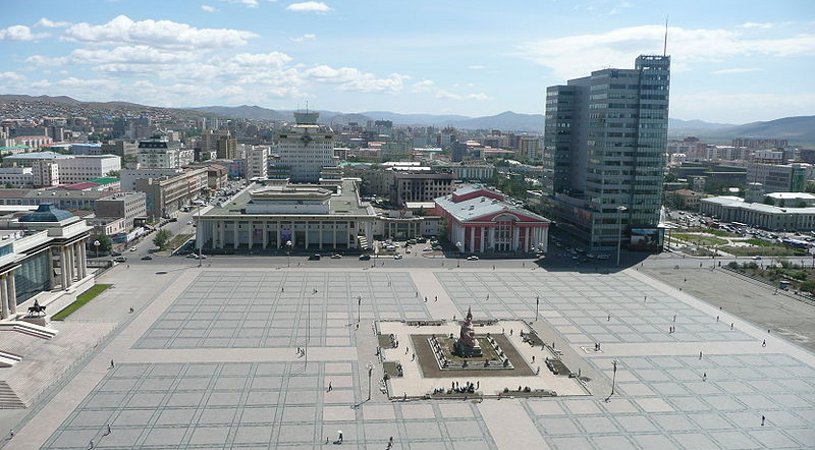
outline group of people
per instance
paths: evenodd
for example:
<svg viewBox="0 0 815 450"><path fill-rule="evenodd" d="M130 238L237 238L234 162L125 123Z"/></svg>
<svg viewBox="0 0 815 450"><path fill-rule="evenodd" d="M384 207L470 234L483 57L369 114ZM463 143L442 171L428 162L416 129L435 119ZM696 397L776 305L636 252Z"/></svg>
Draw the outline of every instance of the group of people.
<svg viewBox="0 0 815 450"><path fill-rule="evenodd" d="M475 383L467 382L463 385L458 382L452 381L450 389L440 388L434 389L433 394L437 394L444 393L448 394L459 393L459 394L466 393L474 393L480 389L480 381Z"/></svg>

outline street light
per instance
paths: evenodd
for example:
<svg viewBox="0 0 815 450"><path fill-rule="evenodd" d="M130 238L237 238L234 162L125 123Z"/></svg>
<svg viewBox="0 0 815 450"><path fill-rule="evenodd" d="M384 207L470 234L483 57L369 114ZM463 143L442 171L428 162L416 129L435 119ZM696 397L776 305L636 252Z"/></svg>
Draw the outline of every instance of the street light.
<svg viewBox="0 0 815 450"><path fill-rule="evenodd" d="M459 252L459 257L457 261L457 267L460 267L460 260L463 253L463 244L459 241L460 242L456 242L455 246L458 248Z"/></svg>
<svg viewBox="0 0 815 450"><path fill-rule="evenodd" d="M613 369L613 373L611 390L610 394L605 400L605 402L609 402L610 398L613 396L614 392L616 378L617 364L617 360L615 359L616 360L612 360Z"/></svg>
<svg viewBox="0 0 815 450"><path fill-rule="evenodd" d="M293 245L291 240L287 240L285 244L287 248L287 267L290 267L290 254L292 246Z"/></svg>
<svg viewBox="0 0 815 450"><path fill-rule="evenodd" d="M357 323L358 325L361 321L361 295L358 295L358 318Z"/></svg>
<svg viewBox="0 0 815 450"><path fill-rule="evenodd" d="M369 361L366 367L367 367L368 371L369 385L368 396L367 400L369 401L371 400L372 390L372 378L373 364Z"/></svg>
<svg viewBox="0 0 815 450"><path fill-rule="evenodd" d="M92 243L95 247L96 253L96 257L99 258L99 248L101 244L102 243L98 240L96 240Z"/></svg>
<svg viewBox="0 0 815 450"><path fill-rule="evenodd" d="M540 297L541 296L537 295L536 300L536 311L535 322L537 321L539 316L539 311Z"/></svg>
<svg viewBox="0 0 815 450"><path fill-rule="evenodd" d="M202 267L202 253L203 239L202 235L203 235L201 224L201 204L199 203L197 208L198 212L198 219L196 223L196 239L198 242L199 257L198 260L198 268Z"/></svg>
<svg viewBox="0 0 815 450"><path fill-rule="evenodd" d="M616 264L619 268L620 264L621 247L622 233L622 216L623 212L627 211L627 207L621 205L616 208L618 212L618 229L617 252L617 260Z"/></svg>

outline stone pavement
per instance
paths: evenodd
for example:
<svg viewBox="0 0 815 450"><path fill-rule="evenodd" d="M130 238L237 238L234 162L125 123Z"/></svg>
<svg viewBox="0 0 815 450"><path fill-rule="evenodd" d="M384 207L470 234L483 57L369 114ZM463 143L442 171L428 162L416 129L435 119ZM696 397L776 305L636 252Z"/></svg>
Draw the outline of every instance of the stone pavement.
<svg viewBox="0 0 815 450"><path fill-rule="evenodd" d="M16 434L3 448L87 448L91 439L99 448L320 448L342 430L345 448L383 449L392 435L397 449L634 448L813 448L815 439L815 355L744 320L633 270L607 275L522 270L438 269L378 269L374 270L193 268L172 273L172 282L156 296L143 299L137 315L121 326L116 337ZM534 321L536 296L541 296L539 324L591 377L592 396L500 400L389 402L377 390L381 367L376 363L371 401L367 401L367 370L362 364L374 354L372 320L448 319L471 306L476 317ZM423 296L440 295L438 304L425 304ZM295 350L308 344L308 361ZM602 352L583 351L601 341ZM613 377L615 394L605 401ZM152 275L158 281L168 275Z"/></svg>

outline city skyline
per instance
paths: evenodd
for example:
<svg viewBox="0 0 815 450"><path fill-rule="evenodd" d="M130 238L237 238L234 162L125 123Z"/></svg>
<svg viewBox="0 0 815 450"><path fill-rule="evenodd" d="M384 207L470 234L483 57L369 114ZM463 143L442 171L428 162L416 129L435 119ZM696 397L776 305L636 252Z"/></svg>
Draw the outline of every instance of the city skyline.
<svg viewBox="0 0 815 450"><path fill-rule="evenodd" d="M23 1L7 1L5 17L0 18L0 54L7 63L0 71L1 94L66 95L85 101L127 101L143 104L174 107L255 105L288 110L304 107L351 112L385 110L406 113L489 115L507 111L543 114L546 88L605 67L626 68L639 53L662 54L665 16L669 16L668 52L672 57L671 117L726 123L743 123L789 116L814 114L815 90L799 75L811 66L815 52L814 7L805 1L783 1L770 10L762 2L691 2L680 7L670 2L601 1L471 5L463 2L392 4L327 1L208 0L175 2L38 2L35 7Z"/></svg>

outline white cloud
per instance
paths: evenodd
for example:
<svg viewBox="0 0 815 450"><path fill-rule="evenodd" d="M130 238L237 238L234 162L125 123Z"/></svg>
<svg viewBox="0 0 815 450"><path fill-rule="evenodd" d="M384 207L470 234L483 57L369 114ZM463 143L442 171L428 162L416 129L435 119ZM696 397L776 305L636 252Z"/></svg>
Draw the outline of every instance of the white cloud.
<svg viewBox="0 0 815 450"><path fill-rule="evenodd" d="M605 33L580 35L526 42L520 45L520 56L552 69L558 77L564 78L585 75L601 67L631 67L636 55L661 53L665 28L656 24L616 29ZM800 34L792 37L774 38L755 38L743 33L721 29L686 29L678 27L670 27L668 37L668 53L681 63L688 64L701 61L720 61L727 58L760 55L779 57L807 54L815 54L815 34Z"/></svg>
<svg viewBox="0 0 815 450"><path fill-rule="evenodd" d="M299 12L327 12L332 9L324 2L312 1L307 1L303 2L289 4L286 8L287 10Z"/></svg>
<svg viewBox="0 0 815 450"><path fill-rule="evenodd" d="M64 57L53 57L41 55L33 55L27 58L26 57L26 62L35 66L42 67L62 65L68 62L70 58Z"/></svg>
<svg viewBox="0 0 815 450"><path fill-rule="evenodd" d="M202 11L210 13L213 13L218 11L218 9L212 6L208 5L201 5L201 7Z"/></svg>
<svg viewBox="0 0 815 450"><path fill-rule="evenodd" d="M742 25L743 28L751 29L749 28L768 29L775 27L773 23L761 23L751 22L747 22Z"/></svg>
<svg viewBox="0 0 815 450"><path fill-rule="evenodd" d="M292 61L291 57L281 52L272 52L264 54L256 54L244 53L236 55L231 60L242 66L255 66L259 67L270 66L282 67Z"/></svg>
<svg viewBox="0 0 815 450"><path fill-rule="evenodd" d="M467 67L468 69L473 70L482 70L486 68L486 67L487 66L475 64L477 65L471 65Z"/></svg>
<svg viewBox="0 0 815 450"><path fill-rule="evenodd" d="M743 73L747 73L760 71L763 69L757 68L728 68L726 69L722 69L713 71L712 74L717 75L738 74Z"/></svg>
<svg viewBox="0 0 815 450"><path fill-rule="evenodd" d="M355 68L343 67L336 69L326 65L320 65L309 69L304 72L307 77L315 81L328 83L337 84L340 90L362 92L393 92L402 90L404 86L404 82L410 78L409 76L396 73L384 78L378 78L374 74L362 72Z"/></svg>
<svg viewBox="0 0 815 450"><path fill-rule="evenodd" d="M159 49L144 45L137 45L135 46L126 46L116 47L112 49L77 49L72 52L70 56L70 60L77 63L92 64L120 63L143 64L179 63L187 61L191 61L195 59L195 55L189 52L178 52Z"/></svg>
<svg viewBox="0 0 815 450"><path fill-rule="evenodd" d="M435 97L439 99L458 100L476 100L481 101L485 100L489 100L492 98L482 92L466 94L458 94L446 90L440 89L435 93Z"/></svg>
<svg viewBox="0 0 815 450"><path fill-rule="evenodd" d="M255 8L258 7L258 0L220 0L227 3L229 3L242 4L251 8Z"/></svg>
<svg viewBox="0 0 815 450"><path fill-rule="evenodd" d="M45 33L32 33L29 27L22 25L15 25L5 28L0 28L0 40L29 41L46 37L49 35Z"/></svg>
<svg viewBox="0 0 815 450"><path fill-rule="evenodd" d="M196 28L186 24L165 20L149 20L134 21L123 14L102 25L93 25L86 23L75 24L66 30L64 39L97 43L119 43L142 44L158 47L191 49L200 48L227 48L241 46L247 44L248 40L257 37L256 33L233 29L218 29Z"/></svg>
<svg viewBox="0 0 815 450"><path fill-rule="evenodd" d="M0 82L7 83L19 82L25 80L25 77L14 72L0 72Z"/></svg>
<svg viewBox="0 0 815 450"><path fill-rule="evenodd" d="M301 36L295 37L290 38L291 41L296 42L303 42L309 40L313 40L317 39L315 34L308 33Z"/></svg>
<svg viewBox="0 0 815 450"><path fill-rule="evenodd" d="M49 28L59 28L66 27L71 25L71 23L66 21L52 21L44 17L37 21L34 26Z"/></svg>

